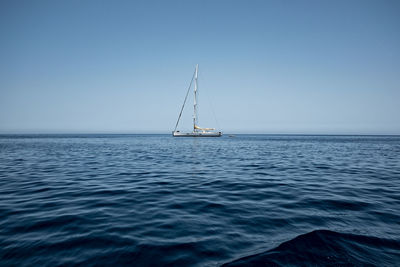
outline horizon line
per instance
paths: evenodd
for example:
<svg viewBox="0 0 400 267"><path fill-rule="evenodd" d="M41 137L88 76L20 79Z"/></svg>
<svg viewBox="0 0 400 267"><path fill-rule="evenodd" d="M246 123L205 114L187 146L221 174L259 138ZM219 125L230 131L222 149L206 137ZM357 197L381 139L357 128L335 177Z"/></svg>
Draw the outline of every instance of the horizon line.
<svg viewBox="0 0 400 267"><path fill-rule="evenodd" d="M0 136L15 135L171 135L171 133L162 132L0 132ZM372 133L269 133L253 132L255 133L247 132L228 132L222 134L226 136L229 135L266 135L297 136L400 136L400 133L393 134L387 133L380 133L382 134Z"/></svg>

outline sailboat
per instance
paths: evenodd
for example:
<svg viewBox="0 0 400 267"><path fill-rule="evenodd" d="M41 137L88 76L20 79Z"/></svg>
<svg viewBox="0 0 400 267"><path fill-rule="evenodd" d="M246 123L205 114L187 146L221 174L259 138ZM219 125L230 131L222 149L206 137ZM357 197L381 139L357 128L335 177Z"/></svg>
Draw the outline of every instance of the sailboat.
<svg viewBox="0 0 400 267"><path fill-rule="evenodd" d="M203 128L197 125L198 120L197 107L197 99L198 81L197 83L198 77L198 65L197 63L194 74L191 81L184 100L175 128L172 134L175 137L222 137L222 132L218 131L220 132L215 131L215 128ZM186 133L178 131L177 129L187 98L194 79L194 97L193 130L192 132L186 132Z"/></svg>

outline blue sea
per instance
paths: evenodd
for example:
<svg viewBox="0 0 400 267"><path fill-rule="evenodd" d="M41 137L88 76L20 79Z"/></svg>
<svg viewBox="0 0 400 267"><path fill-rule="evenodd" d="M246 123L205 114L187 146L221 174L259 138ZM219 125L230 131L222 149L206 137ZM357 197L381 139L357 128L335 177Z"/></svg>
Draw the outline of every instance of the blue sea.
<svg viewBox="0 0 400 267"><path fill-rule="evenodd" d="M240 135L217 138L174 138L169 135L0 135L0 265L5 266L111 266L221 266L400 266L400 136L316 136L294 135Z"/></svg>

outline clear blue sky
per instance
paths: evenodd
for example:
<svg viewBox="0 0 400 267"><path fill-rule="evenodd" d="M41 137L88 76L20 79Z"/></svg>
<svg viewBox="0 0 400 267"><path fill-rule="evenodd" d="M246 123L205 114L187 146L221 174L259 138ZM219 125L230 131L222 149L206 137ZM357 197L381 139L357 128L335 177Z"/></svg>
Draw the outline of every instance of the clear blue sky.
<svg viewBox="0 0 400 267"><path fill-rule="evenodd" d="M74 132L79 133L169 133L173 130L185 93L196 63L200 65L199 113L201 127L220 126L224 132L251 133L400 134L400 1L350 1L292 1L288 0L266 1L67 1L13 1L1 0L0 8L0 133ZM192 110L190 105L185 111L185 119L190 120ZM216 121L209 110L214 110Z"/></svg>

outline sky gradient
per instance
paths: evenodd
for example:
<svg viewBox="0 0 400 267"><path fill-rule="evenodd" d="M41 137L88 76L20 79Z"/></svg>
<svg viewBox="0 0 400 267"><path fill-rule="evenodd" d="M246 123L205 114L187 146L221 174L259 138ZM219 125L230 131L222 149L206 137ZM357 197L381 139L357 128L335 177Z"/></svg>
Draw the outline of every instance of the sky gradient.
<svg viewBox="0 0 400 267"><path fill-rule="evenodd" d="M12 1L2 0L0 6L0 133L170 133L174 128L195 64L200 64L199 93L199 120L202 127L219 127L226 133L369 134L400 134L400 1L162 1ZM184 111L183 122L191 124L191 101Z"/></svg>

